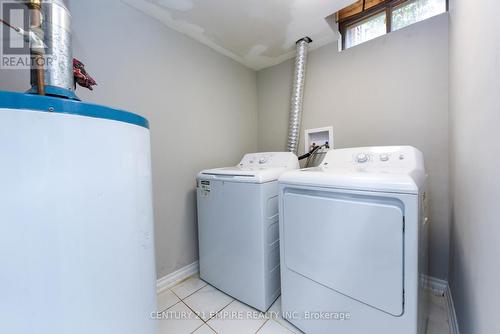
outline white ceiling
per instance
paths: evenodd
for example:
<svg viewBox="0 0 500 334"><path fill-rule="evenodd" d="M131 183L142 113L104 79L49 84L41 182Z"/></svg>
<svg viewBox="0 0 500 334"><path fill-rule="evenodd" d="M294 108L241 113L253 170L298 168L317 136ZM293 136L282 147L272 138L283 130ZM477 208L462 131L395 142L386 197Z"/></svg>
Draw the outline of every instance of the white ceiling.
<svg viewBox="0 0 500 334"><path fill-rule="evenodd" d="M354 0L121 0L129 5L159 20L169 27L188 36L249 67L258 70L277 64L294 56L295 41L307 36L313 39L311 49L319 47L338 40L338 35L332 19L326 19L332 14L356 1Z"/></svg>

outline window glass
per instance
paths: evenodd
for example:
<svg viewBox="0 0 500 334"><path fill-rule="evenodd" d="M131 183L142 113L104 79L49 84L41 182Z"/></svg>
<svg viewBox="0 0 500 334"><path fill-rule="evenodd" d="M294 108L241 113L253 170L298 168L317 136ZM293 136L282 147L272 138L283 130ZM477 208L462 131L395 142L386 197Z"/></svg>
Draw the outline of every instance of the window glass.
<svg viewBox="0 0 500 334"><path fill-rule="evenodd" d="M392 12L392 32L412 24L442 13L446 12L446 0L411 0L394 8Z"/></svg>
<svg viewBox="0 0 500 334"><path fill-rule="evenodd" d="M345 48L349 48L359 44L383 35L387 33L386 22L386 13L385 11L370 17L365 20L356 23L352 25L347 27L346 31L345 42Z"/></svg>

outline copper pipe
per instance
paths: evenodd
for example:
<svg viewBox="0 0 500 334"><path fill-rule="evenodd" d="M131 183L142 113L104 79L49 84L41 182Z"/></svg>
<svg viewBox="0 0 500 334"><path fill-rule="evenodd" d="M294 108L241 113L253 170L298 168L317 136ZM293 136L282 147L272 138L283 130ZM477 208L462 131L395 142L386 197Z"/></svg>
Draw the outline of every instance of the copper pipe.
<svg viewBox="0 0 500 334"><path fill-rule="evenodd" d="M45 72L43 64L45 60L44 58L44 54L31 50L31 54L34 59L34 67L32 63L32 70L35 73L36 77L38 93L40 95L45 95ZM28 6L30 10L31 24L29 25L33 28L37 28L41 29L42 21L41 0L30 0Z"/></svg>
<svg viewBox="0 0 500 334"><path fill-rule="evenodd" d="M45 95L45 73L43 65L44 61L44 57L41 55L35 55L35 62L36 66L35 71L36 69L38 95Z"/></svg>
<svg viewBox="0 0 500 334"><path fill-rule="evenodd" d="M31 25L34 27L40 27L42 22L42 15L41 11L42 9L42 5L41 0L30 0L28 4L27 5L30 10L31 16Z"/></svg>

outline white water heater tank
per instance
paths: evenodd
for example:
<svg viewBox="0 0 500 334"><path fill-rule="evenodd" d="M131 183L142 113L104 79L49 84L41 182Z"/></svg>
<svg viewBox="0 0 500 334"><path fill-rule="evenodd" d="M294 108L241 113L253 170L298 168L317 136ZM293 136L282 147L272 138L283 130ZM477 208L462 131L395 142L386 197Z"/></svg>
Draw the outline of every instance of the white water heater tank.
<svg viewBox="0 0 500 334"><path fill-rule="evenodd" d="M0 313L0 332L12 334L85 334L94 333L119 334L156 333L156 322L150 318L156 310L156 295L150 150L150 137L147 121L142 117L129 113L71 100L23 94L0 92Z"/></svg>

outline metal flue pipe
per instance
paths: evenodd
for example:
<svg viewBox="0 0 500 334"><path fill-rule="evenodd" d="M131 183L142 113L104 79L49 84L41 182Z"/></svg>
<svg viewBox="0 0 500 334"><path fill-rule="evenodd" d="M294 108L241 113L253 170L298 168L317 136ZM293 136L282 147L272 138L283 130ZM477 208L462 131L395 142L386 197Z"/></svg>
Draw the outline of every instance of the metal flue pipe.
<svg viewBox="0 0 500 334"><path fill-rule="evenodd" d="M71 15L66 0L34 0L34 2L40 2L43 19L41 23L41 28L45 54L44 53L45 60L43 78L47 95L54 95L63 97L76 98L74 91L73 61L72 50ZM31 84L33 93L38 91L39 81L39 77L32 72Z"/></svg>
<svg viewBox="0 0 500 334"><path fill-rule="evenodd" d="M299 40L296 44L297 50L295 62L295 69L292 94L291 103L291 107L289 123L289 130L287 150L297 155L298 151L301 125L303 104L304 91L306 74L307 57L308 51L308 45L313 41L308 37Z"/></svg>

